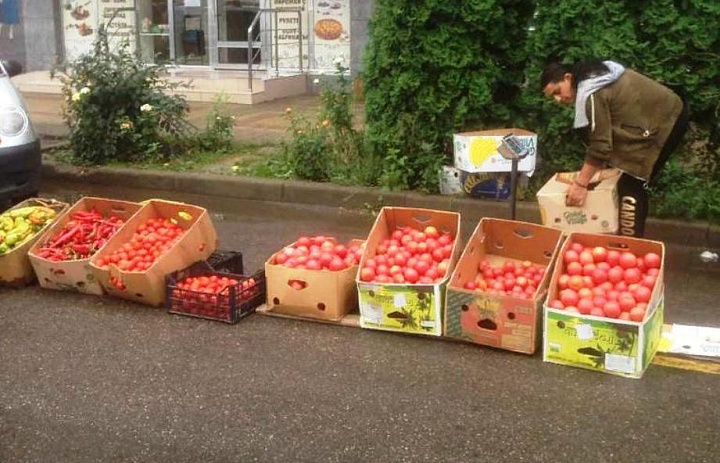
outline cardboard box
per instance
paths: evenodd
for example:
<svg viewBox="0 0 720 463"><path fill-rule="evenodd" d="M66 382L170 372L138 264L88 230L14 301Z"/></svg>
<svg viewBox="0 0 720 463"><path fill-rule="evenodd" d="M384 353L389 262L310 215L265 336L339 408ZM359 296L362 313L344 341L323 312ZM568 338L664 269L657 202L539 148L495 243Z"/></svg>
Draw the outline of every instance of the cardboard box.
<svg viewBox="0 0 720 463"><path fill-rule="evenodd" d="M461 180L464 192L470 197L492 199L506 199L510 197L511 193L511 177L510 173L493 173L485 172L475 173L461 172Z"/></svg>
<svg viewBox="0 0 720 463"><path fill-rule="evenodd" d="M568 190L578 172L556 174L538 191L537 195L542 221L544 225L560 229L566 232L604 233L609 234L616 233L619 227L618 200L617 184L620 178L621 173L614 169L609 169L597 173L589 185L589 189L586 201L583 207L572 207L566 206L566 198Z"/></svg>
<svg viewBox="0 0 720 463"><path fill-rule="evenodd" d="M448 285L444 335L476 343L528 354L533 354L540 345L542 307L552 273L552 267L562 242L562 232L535 224L506 220L485 218L480 221L468 242ZM508 261L529 261L546 267L546 272L532 299L523 299L510 296L502 296L464 289L465 282L474 280L478 272L478 266L485 259L498 262Z"/></svg>
<svg viewBox="0 0 720 463"><path fill-rule="evenodd" d="M357 310L357 295L355 280L358 270L358 265L339 271L296 269L274 264L276 252L265 262L265 274L267 282L267 306L269 311L303 317L326 320L339 321L349 313ZM290 285L294 282L299 282L303 289L295 289ZM363 240L352 240L349 246L362 244Z"/></svg>
<svg viewBox="0 0 720 463"><path fill-rule="evenodd" d="M502 138L509 134L516 136L521 145L529 149L529 154L518 163L518 172L534 172L537 161L537 134L522 129L512 128L460 133L454 135L454 166L466 172L511 172L512 160L505 159L498 150L501 145Z"/></svg>
<svg viewBox="0 0 720 463"><path fill-rule="evenodd" d="M463 186L461 182L461 171L455 167L447 166L443 166L439 172L440 180L440 193L443 195L454 195L463 193Z"/></svg>
<svg viewBox="0 0 720 463"><path fill-rule="evenodd" d="M50 226L52 224L47 224L30 238L10 251L0 256L0 285L18 287L26 285L32 282L35 276L31 263L28 256L28 251ZM52 199L34 198L23 201L5 212L24 207L33 206L46 206L54 209L57 213L56 220L69 205Z"/></svg>
<svg viewBox="0 0 720 463"><path fill-rule="evenodd" d="M143 205L122 228L111 238L103 249L91 258L90 263L95 278L109 295L153 306L162 306L165 302L166 294L165 279L166 275L185 268L197 261L206 259L217 249L218 243L217 235L207 210L197 206L160 200L150 200ZM96 265L97 259L108 255L120 247L132 237L138 226L153 217L161 217L175 220L186 232L178 242L168 251L159 257L149 269L143 272L134 272L122 271L112 264L103 269ZM109 281L111 277L121 282L125 289L119 289Z"/></svg>
<svg viewBox="0 0 720 463"><path fill-rule="evenodd" d="M378 215L369 235L360 265L361 269L367 259L374 257L378 244L391 235L393 231L400 227L408 227L421 230L428 226L434 226L441 232L449 231L455 239L449 269L443 280L433 285L413 284L387 284L362 282L357 278L360 313L360 323L363 328L439 336L442 332L445 291L460 250L460 215L453 212L406 208L384 207Z"/></svg>
<svg viewBox="0 0 720 463"><path fill-rule="evenodd" d="M664 266L665 248L663 243L641 239L593 234L571 233L558 254L544 309L544 336L543 359L548 362L588 369L633 378L640 378L651 362L660 344L664 315ZM636 322L567 312L549 307L548 302L558 298L557 282L563 272L562 257L566 249L574 241L586 246L602 246L630 252L640 256L652 251L661 256L661 265L648 307L644 321Z"/></svg>
<svg viewBox="0 0 720 463"><path fill-rule="evenodd" d="M102 287L95 277L90 266L90 258L56 262L37 256L37 251L58 234L71 219L72 214L76 212L96 210L106 218L113 215L127 222L142 206L138 203L102 198L85 197L79 200L50 226L29 250L28 255L41 287L49 289L74 291L88 294L103 295Z"/></svg>

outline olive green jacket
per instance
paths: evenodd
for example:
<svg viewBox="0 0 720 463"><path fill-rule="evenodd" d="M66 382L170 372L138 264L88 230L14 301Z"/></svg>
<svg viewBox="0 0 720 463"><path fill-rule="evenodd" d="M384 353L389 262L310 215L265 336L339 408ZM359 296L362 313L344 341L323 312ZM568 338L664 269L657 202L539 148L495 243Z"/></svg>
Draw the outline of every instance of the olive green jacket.
<svg viewBox="0 0 720 463"><path fill-rule="evenodd" d="M659 83L630 69L626 69L622 76L615 82L595 92L587 101L586 108L590 123L587 132L588 145L586 154L636 177L648 180L662 148L683 108L683 102L673 91Z"/></svg>

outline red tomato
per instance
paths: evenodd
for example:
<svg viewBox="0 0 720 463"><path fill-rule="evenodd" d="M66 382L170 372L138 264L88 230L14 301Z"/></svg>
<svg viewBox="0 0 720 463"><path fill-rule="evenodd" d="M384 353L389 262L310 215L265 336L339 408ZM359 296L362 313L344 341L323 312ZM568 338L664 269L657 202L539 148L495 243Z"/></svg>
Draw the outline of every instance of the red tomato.
<svg viewBox="0 0 720 463"><path fill-rule="evenodd" d="M608 256L608 252L606 248L600 246L593 248L592 253L592 255L595 263L599 263L604 262L606 261Z"/></svg>
<svg viewBox="0 0 720 463"><path fill-rule="evenodd" d="M594 264L594 258L592 252L590 251L584 250L586 251L582 251L579 255L579 262L583 265Z"/></svg>
<svg viewBox="0 0 720 463"><path fill-rule="evenodd" d="M611 268L608 273L608 279L611 283L616 284L623 280L624 276L624 271L621 266L616 266L612 268Z"/></svg>
<svg viewBox="0 0 720 463"><path fill-rule="evenodd" d="M586 287L584 287L577 291L579 299L580 298L590 298L594 297L592 290Z"/></svg>
<svg viewBox="0 0 720 463"><path fill-rule="evenodd" d="M590 315L598 317L605 317L605 313L604 310L596 307L593 307L593 308L590 313Z"/></svg>
<svg viewBox="0 0 720 463"><path fill-rule="evenodd" d="M624 273L624 280L628 285L632 284L636 284L640 282L642 278L642 275L639 269L635 268L627 268Z"/></svg>
<svg viewBox="0 0 720 463"><path fill-rule="evenodd" d="M626 312L631 310L636 304L636 302L633 296L629 295L624 295L619 298L618 303L621 310Z"/></svg>
<svg viewBox="0 0 720 463"><path fill-rule="evenodd" d="M581 314L590 314L592 310L594 307L593 301L590 299L584 298L579 300L576 306L578 310Z"/></svg>
<svg viewBox="0 0 720 463"><path fill-rule="evenodd" d="M647 253L644 257L644 261L647 268L650 269L659 269L661 264L661 259L659 255L655 253Z"/></svg>
<svg viewBox="0 0 720 463"><path fill-rule="evenodd" d="M567 289L568 287L570 276L566 274L562 274L559 278L558 281L558 285L559 289Z"/></svg>
<svg viewBox="0 0 720 463"><path fill-rule="evenodd" d="M591 277L593 281L596 285L599 285L604 283L608 281L609 276L607 271L599 268L597 268L592 271Z"/></svg>
<svg viewBox="0 0 720 463"><path fill-rule="evenodd" d="M573 290L577 291L583 288L584 288L584 286L583 277L579 275L574 275L569 278L568 283L568 287ZM570 304L573 305L575 304Z"/></svg>
<svg viewBox="0 0 720 463"><path fill-rule="evenodd" d="M622 320L628 321L632 320L630 318L630 313L628 312L621 312L620 316L618 318Z"/></svg>
<svg viewBox="0 0 720 463"><path fill-rule="evenodd" d="M418 274L422 276L426 274L430 267L430 264L425 260L419 260L415 266L415 270L419 273Z"/></svg>
<svg viewBox="0 0 720 463"><path fill-rule="evenodd" d="M579 254L585 250L583 249L585 249L583 245L579 243L571 243L570 248L571 249L575 251L575 252Z"/></svg>
<svg viewBox="0 0 720 463"><path fill-rule="evenodd" d="M642 285L652 290L654 288L656 281L657 277L650 275L644 275L640 283Z"/></svg>
<svg viewBox="0 0 720 463"><path fill-rule="evenodd" d="M411 268L406 268L403 273L404 278L407 282L412 284L416 283L419 279L420 276L416 270Z"/></svg>
<svg viewBox="0 0 720 463"><path fill-rule="evenodd" d="M650 301L652 294L652 290L645 286L638 286L633 293L635 300L639 303L647 303Z"/></svg>
<svg viewBox="0 0 720 463"><path fill-rule="evenodd" d="M305 264L306 268L309 270L320 270L323 268L323 264L319 261L315 259L308 259Z"/></svg>
<svg viewBox="0 0 720 463"><path fill-rule="evenodd" d="M397 273L392 276L392 278L393 282L398 283L400 284L406 282L402 273Z"/></svg>
<svg viewBox="0 0 720 463"><path fill-rule="evenodd" d="M557 309L561 309L561 310L565 308L565 305L559 299L555 299L550 302L549 307Z"/></svg>
<svg viewBox="0 0 720 463"><path fill-rule="evenodd" d="M464 284L464 288L468 290L476 290L477 288L477 284L473 281L469 281Z"/></svg>
<svg viewBox="0 0 720 463"><path fill-rule="evenodd" d="M567 265L566 269L567 273L572 276L575 275L582 275L583 271L583 265L578 262L571 262Z"/></svg>
<svg viewBox="0 0 720 463"><path fill-rule="evenodd" d="M560 292L560 299L563 304L567 306L576 306L579 300L577 293L573 290L567 289Z"/></svg>
<svg viewBox="0 0 720 463"><path fill-rule="evenodd" d="M447 260L443 260L445 261L440 262L437 267L438 277L441 278L445 276L449 267L449 263Z"/></svg>
<svg viewBox="0 0 720 463"><path fill-rule="evenodd" d="M621 308L619 304L611 301L606 303L603 308L604 313L606 317L613 318L618 318L621 314Z"/></svg>
<svg viewBox="0 0 720 463"><path fill-rule="evenodd" d="M632 268L637 266L637 257L630 252L625 251L620 254L619 262L620 266L626 269Z"/></svg>
<svg viewBox="0 0 720 463"><path fill-rule="evenodd" d="M631 320L637 322L642 322L644 319L646 311L646 309L641 307L635 307L630 310L629 315Z"/></svg>
<svg viewBox="0 0 720 463"><path fill-rule="evenodd" d="M436 239L440 237L440 234L435 226L429 226L425 228L424 233L428 238L431 238Z"/></svg>

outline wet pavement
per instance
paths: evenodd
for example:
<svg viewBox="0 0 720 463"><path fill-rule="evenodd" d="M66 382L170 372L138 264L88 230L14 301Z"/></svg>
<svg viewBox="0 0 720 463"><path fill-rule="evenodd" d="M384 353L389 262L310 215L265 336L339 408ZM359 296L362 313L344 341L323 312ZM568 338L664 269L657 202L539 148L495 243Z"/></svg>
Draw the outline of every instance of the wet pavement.
<svg viewBox="0 0 720 463"><path fill-rule="evenodd" d="M720 448L716 435L720 413L717 398L720 377L652 365L640 381L543 363L539 354L531 357L468 344L252 315L235 326L196 320L118 300L29 288L18 290L0 290L0 462L255 462L577 462L717 462ZM242 250L247 270L259 269L272 252L304 233L333 234L343 240L366 235L372 223L372 214L325 208L223 200L199 196L162 196L210 207L224 249ZM666 321L720 326L720 275L715 268L692 263L695 249L669 248L666 288ZM158 192L94 186L48 185L46 193L72 200L85 193L139 200L158 196ZM463 223L463 234L467 237L475 224Z"/></svg>

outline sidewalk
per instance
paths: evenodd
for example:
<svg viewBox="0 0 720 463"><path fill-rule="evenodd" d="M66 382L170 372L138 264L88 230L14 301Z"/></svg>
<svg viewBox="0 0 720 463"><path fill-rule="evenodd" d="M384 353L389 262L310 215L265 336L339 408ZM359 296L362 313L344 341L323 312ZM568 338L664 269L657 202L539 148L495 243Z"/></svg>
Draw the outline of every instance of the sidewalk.
<svg viewBox="0 0 720 463"><path fill-rule="evenodd" d="M251 105L226 104L226 110L235 117L234 137L237 141L243 143L274 143L287 135L287 130L289 126L284 110L290 106L295 114L299 113L314 118L318 112L320 107L319 97L315 95L303 95ZM60 138L67 135L67 128L62 118L62 96L49 94L29 93L23 95L36 130L43 139L51 139ZM189 122L200 128L204 127L207 115L212 107L212 103L189 102ZM355 117L362 122L362 107L359 107Z"/></svg>

